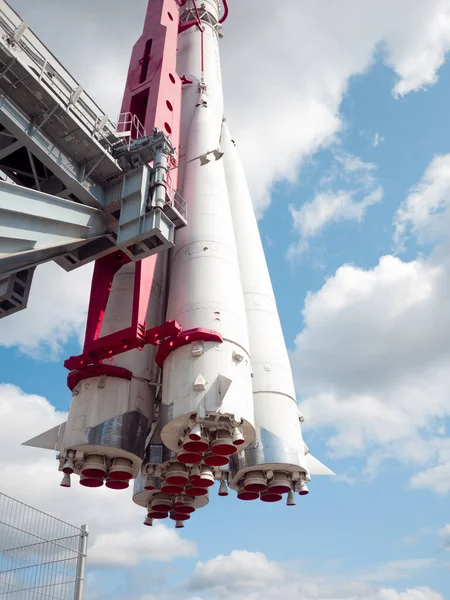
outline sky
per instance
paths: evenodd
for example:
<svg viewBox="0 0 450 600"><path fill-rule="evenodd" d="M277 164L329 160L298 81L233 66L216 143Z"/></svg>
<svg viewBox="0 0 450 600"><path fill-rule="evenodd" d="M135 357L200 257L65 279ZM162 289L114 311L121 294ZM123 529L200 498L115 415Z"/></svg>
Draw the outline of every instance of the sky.
<svg viewBox="0 0 450 600"><path fill-rule="evenodd" d="M53 454L19 446L22 441L63 421L70 402L62 360L78 351L86 314L91 267L68 274L52 263L37 270L27 310L0 321L0 491L71 522L90 526L86 599L189 600L270 600L283 596L313 600L441 600L450 597L450 237L450 65L445 62L450 48L450 0L287 0L279 2L229 0L230 12L221 46L227 120L246 168L293 369L299 405L305 416L304 438L313 453L336 473L336 477L314 477L307 497L298 499L295 509L214 497L191 526L179 532L160 524L151 529L142 527L142 510L132 504L129 492L61 487ZM141 30L146 0L133 0L134 13L119 0L33 0L10 0L11 4L112 118L118 113L131 47Z"/></svg>

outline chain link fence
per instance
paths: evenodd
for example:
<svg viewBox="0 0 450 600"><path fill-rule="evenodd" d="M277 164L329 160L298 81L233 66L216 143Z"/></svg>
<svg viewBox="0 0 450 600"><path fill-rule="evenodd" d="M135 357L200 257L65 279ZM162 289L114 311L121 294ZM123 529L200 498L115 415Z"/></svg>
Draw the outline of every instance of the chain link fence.
<svg viewBox="0 0 450 600"><path fill-rule="evenodd" d="M87 526L76 527L0 493L0 600L82 600L87 543Z"/></svg>

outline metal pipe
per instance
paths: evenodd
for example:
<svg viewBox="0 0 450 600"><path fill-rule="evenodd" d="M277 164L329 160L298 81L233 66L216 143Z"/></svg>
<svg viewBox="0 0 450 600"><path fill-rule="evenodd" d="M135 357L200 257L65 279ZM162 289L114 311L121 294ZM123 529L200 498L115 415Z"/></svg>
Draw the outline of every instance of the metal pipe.
<svg viewBox="0 0 450 600"><path fill-rule="evenodd" d="M229 12L228 3L227 5L227 0L222 0L223 4L224 13L218 22L221 24L227 19Z"/></svg>
<svg viewBox="0 0 450 600"><path fill-rule="evenodd" d="M83 596L86 564L87 550L87 545L88 529L87 525L82 525L81 530L79 542L78 552L78 556L76 574L75 588L74 595L74 600L82 600Z"/></svg>
<svg viewBox="0 0 450 600"><path fill-rule="evenodd" d="M201 34L201 78L203 82L204 74L204 26L202 26L200 16L197 8L196 1L197 0L192 0L194 9L196 16L197 21Z"/></svg>

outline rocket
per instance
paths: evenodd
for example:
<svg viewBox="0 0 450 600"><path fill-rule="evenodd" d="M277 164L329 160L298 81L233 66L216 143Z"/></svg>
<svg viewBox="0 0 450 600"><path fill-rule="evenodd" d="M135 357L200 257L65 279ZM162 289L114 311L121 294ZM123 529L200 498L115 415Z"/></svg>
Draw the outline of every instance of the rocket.
<svg viewBox="0 0 450 600"><path fill-rule="evenodd" d="M169 197L176 229L174 244L136 262L121 250L98 259L95 263L83 353L66 361L72 398L67 422L25 443L57 450L63 486L68 487L74 474L83 486L126 489L134 479L133 501L145 509L145 525L151 525L154 519L172 519L179 528L208 502L209 491L217 484L219 496L228 496L230 487L240 500L274 502L287 498L287 506L295 505L295 494L306 495L312 475L333 473L310 454L301 434L303 418L298 409L289 359L251 197L237 149L228 129L224 111L219 46L228 12L227 0L150 0L141 37L133 48L122 108L122 123L133 130L135 148L150 147L151 175L147 184L149 205L163 209Z"/></svg>

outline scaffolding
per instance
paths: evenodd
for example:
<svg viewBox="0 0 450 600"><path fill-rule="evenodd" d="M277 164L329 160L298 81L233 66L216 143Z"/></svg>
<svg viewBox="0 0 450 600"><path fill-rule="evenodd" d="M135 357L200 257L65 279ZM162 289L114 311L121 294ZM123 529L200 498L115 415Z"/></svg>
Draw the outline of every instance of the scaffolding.
<svg viewBox="0 0 450 600"><path fill-rule="evenodd" d="M87 526L76 527L16 500L0 493L0 600L82 600L87 546Z"/></svg>

